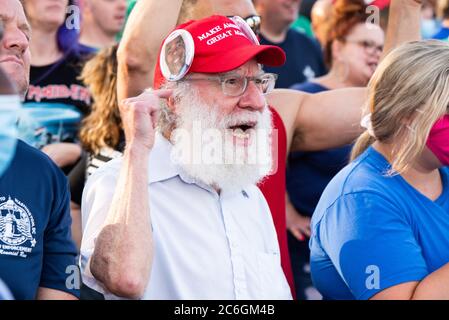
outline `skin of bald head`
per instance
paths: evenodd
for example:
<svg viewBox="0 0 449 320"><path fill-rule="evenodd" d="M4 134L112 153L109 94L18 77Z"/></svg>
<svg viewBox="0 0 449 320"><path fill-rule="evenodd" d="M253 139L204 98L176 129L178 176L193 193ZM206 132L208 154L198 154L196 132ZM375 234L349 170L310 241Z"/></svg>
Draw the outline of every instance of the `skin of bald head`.
<svg viewBox="0 0 449 320"><path fill-rule="evenodd" d="M26 18L22 4L19 0L2 0L2 5L0 8L0 18L4 25L4 35L0 42L0 66L18 90L21 95L25 94L29 84L30 60L29 39L31 35L30 27Z"/></svg>

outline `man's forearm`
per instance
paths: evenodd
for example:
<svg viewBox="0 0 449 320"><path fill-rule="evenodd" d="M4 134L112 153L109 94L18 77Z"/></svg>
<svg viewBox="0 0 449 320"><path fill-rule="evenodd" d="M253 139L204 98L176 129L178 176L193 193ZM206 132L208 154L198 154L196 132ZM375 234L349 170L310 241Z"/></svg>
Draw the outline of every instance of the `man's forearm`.
<svg viewBox="0 0 449 320"><path fill-rule="evenodd" d="M153 250L148 188L148 160L149 154L148 149L137 146L129 145L125 152L122 167L107 219L95 243L95 249L91 259L91 273L98 280L112 293L119 296L130 298L140 298L143 293L150 276Z"/></svg>
<svg viewBox="0 0 449 320"><path fill-rule="evenodd" d="M404 43L421 39L420 32L420 26L421 4L421 0L391 0L390 13L388 23L387 35L385 43L385 47L382 55L385 56L396 47Z"/></svg>
<svg viewBox="0 0 449 320"><path fill-rule="evenodd" d="M153 82L153 74L160 45L167 34L175 27L183 0L142 0L137 2L129 18L117 53L118 61L118 71L117 80L118 100L120 101L126 98L139 95L144 89L152 86Z"/></svg>

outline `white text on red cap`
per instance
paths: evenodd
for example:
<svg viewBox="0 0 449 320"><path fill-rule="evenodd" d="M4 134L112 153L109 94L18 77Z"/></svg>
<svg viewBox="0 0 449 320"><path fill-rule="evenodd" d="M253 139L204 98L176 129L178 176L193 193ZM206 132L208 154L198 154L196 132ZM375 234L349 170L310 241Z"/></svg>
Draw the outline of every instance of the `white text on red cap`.
<svg viewBox="0 0 449 320"><path fill-rule="evenodd" d="M234 35L242 36L246 37L243 32L241 32L238 26L232 23L224 23L223 26L218 25L206 32L199 36L198 37L199 41L207 40L207 45L211 45L221 40ZM231 28L235 29L233 30L222 31L225 29L227 29L227 28ZM215 36L211 38L209 38L215 34L216 34L218 35ZM219 32L224 31L222 32L223 33L217 34Z"/></svg>

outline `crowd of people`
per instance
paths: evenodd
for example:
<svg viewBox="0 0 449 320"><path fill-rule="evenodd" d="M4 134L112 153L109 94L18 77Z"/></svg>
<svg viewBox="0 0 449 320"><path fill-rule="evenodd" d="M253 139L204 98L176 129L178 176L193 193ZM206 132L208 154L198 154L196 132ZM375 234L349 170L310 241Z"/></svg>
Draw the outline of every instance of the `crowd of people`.
<svg viewBox="0 0 449 320"><path fill-rule="evenodd" d="M449 248L444 237L449 229L449 170L449 0L409 0L231 0L0 0L0 299L430 299L449 299Z"/></svg>

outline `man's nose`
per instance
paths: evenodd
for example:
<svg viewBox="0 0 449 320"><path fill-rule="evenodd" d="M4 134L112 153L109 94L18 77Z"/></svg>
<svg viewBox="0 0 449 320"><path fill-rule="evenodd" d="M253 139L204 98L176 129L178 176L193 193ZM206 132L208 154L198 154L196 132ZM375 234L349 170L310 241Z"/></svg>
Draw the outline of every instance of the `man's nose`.
<svg viewBox="0 0 449 320"><path fill-rule="evenodd" d="M126 10L127 8L127 1L125 0L119 0L120 2L120 10Z"/></svg>
<svg viewBox="0 0 449 320"><path fill-rule="evenodd" d="M27 49L29 45L29 41L27 37L20 29L16 27L9 26L5 28L3 38L1 42L3 48L7 50L13 50L18 53L23 54Z"/></svg>
<svg viewBox="0 0 449 320"><path fill-rule="evenodd" d="M256 111L262 111L266 104L266 102L265 98L261 90L257 87L253 81L248 81L247 87L245 91L241 97L240 96L239 104L238 104L240 108L251 109L255 110Z"/></svg>

